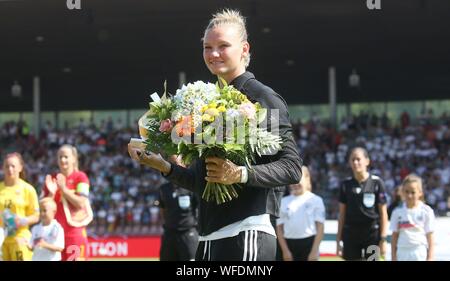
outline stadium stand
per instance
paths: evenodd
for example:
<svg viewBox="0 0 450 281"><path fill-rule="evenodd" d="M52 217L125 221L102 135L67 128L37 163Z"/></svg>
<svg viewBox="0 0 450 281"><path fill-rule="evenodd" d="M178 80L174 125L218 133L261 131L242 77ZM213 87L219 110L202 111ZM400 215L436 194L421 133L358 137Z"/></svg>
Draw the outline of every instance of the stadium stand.
<svg viewBox="0 0 450 281"><path fill-rule="evenodd" d="M310 166L314 191L324 198L327 211L327 219L336 219L338 207L337 200L339 181L351 174L345 158L351 146L362 145L367 148L372 158L371 171L382 176L386 181L386 187L389 194L388 203L392 200L395 188L408 173L415 172L424 179L426 190L426 202L434 209L437 216L450 216L450 118L445 114L437 118L430 112L413 119L408 117L406 113L402 115L401 120L391 120L386 116L369 115L364 113L342 119L337 129L333 129L327 122L312 118L306 122L294 122L294 132L300 152L306 164ZM43 128L39 136L34 136L25 122L9 121L0 126L0 155L13 151L21 152L27 164L28 179L32 184L40 189L43 185L45 175L57 171L56 152L60 144L68 143L78 146L80 157L80 168L88 173L91 183L90 199L93 207L95 218L89 228L90 236L121 235L144 235L161 233L161 224L158 205L158 188L165 180L156 172L136 165L129 157L127 151L127 144L131 136L136 134L136 128L126 128L119 122L114 123L111 118L98 124L81 122L71 128L67 124L58 130L48 121ZM4 177L0 170L0 178Z"/></svg>

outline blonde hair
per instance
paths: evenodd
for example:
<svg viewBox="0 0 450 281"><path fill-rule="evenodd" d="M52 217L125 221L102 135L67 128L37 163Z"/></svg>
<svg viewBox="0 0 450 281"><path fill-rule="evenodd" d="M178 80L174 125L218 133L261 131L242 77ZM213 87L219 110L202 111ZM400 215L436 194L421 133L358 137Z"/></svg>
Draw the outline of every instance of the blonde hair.
<svg viewBox="0 0 450 281"><path fill-rule="evenodd" d="M405 186L413 183L417 183L418 190L419 190L422 195L420 196L420 200L424 201L423 182L421 178L418 175L414 174L408 174L404 179L402 183L401 192L403 195Z"/></svg>
<svg viewBox="0 0 450 281"><path fill-rule="evenodd" d="M209 22L205 30L205 34L202 40L204 40L207 31L219 26L228 24L233 25L238 28L237 29L242 43L248 41L248 35L246 27L246 21L245 19L238 10L225 9L221 11L214 14ZM243 58L245 67L248 67L250 62L250 52Z"/></svg>
<svg viewBox="0 0 450 281"><path fill-rule="evenodd" d="M75 161L74 166L74 171L79 171L78 153L76 147L73 146L69 144L64 144L59 148L58 153L63 149L69 149L74 157Z"/></svg>
<svg viewBox="0 0 450 281"><path fill-rule="evenodd" d="M56 211L57 210L57 206L55 201L51 198L50 197L46 197L44 198L39 201L39 205L42 206L46 204L49 204L51 206L52 210Z"/></svg>
<svg viewBox="0 0 450 281"><path fill-rule="evenodd" d="M305 189L309 191L313 190L312 189L312 186L310 172L308 167L304 165L303 167L302 165L302 181L304 178L305 182Z"/></svg>

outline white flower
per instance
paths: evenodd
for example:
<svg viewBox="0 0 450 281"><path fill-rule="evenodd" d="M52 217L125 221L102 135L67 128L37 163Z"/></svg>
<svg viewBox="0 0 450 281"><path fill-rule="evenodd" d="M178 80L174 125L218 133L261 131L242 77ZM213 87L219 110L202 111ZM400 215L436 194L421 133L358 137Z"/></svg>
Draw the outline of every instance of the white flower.
<svg viewBox="0 0 450 281"><path fill-rule="evenodd" d="M200 114L200 111L203 106L210 103L212 101L217 99L220 95L215 85L211 83L206 83L202 81L195 81L197 82L187 84L182 86L181 89L178 89L174 97L174 101L178 109L187 111L194 114Z"/></svg>
<svg viewBox="0 0 450 281"><path fill-rule="evenodd" d="M226 116L232 118L233 118L237 117L241 115L239 111L235 109L230 108L232 109L227 109L226 112Z"/></svg>

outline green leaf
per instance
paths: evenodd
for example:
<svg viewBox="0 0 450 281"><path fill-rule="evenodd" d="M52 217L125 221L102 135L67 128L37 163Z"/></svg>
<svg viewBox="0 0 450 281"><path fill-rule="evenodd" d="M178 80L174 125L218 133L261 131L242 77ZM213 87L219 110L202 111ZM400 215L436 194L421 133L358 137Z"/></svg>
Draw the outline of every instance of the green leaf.
<svg viewBox="0 0 450 281"><path fill-rule="evenodd" d="M259 124L264 121L264 120L267 116L267 110L266 108L262 108L258 111L258 115L257 113L258 121L257 119L258 124Z"/></svg>
<svg viewBox="0 0 450 281"><path fill-rule="evenodd" d="M227 83L222 77L218 76L218 79L219 87L222 89L227 86L229 85Z"/></svg>
<svg viewBox="0 0 450 281"><path fill-rule="evenodd" d="M225 150L225 151L229 152L227 151L244 151L244 148L242 144L236 144L230 143L232 144L224 144L223 146Z"/></svg>

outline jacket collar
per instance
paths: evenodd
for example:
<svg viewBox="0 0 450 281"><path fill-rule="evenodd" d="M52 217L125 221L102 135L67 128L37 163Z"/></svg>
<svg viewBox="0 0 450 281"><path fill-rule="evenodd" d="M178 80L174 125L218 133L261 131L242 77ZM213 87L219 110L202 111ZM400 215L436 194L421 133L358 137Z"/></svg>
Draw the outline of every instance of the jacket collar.
<svg viewBox="0 0 450 281"><path fill-rule="evenodd" d="M231 81L230 85L233 85L237 90L241 91L244 85L247 81L251 79L255 79L255 78L254 74L248 71L245 72Z"/></svg>

